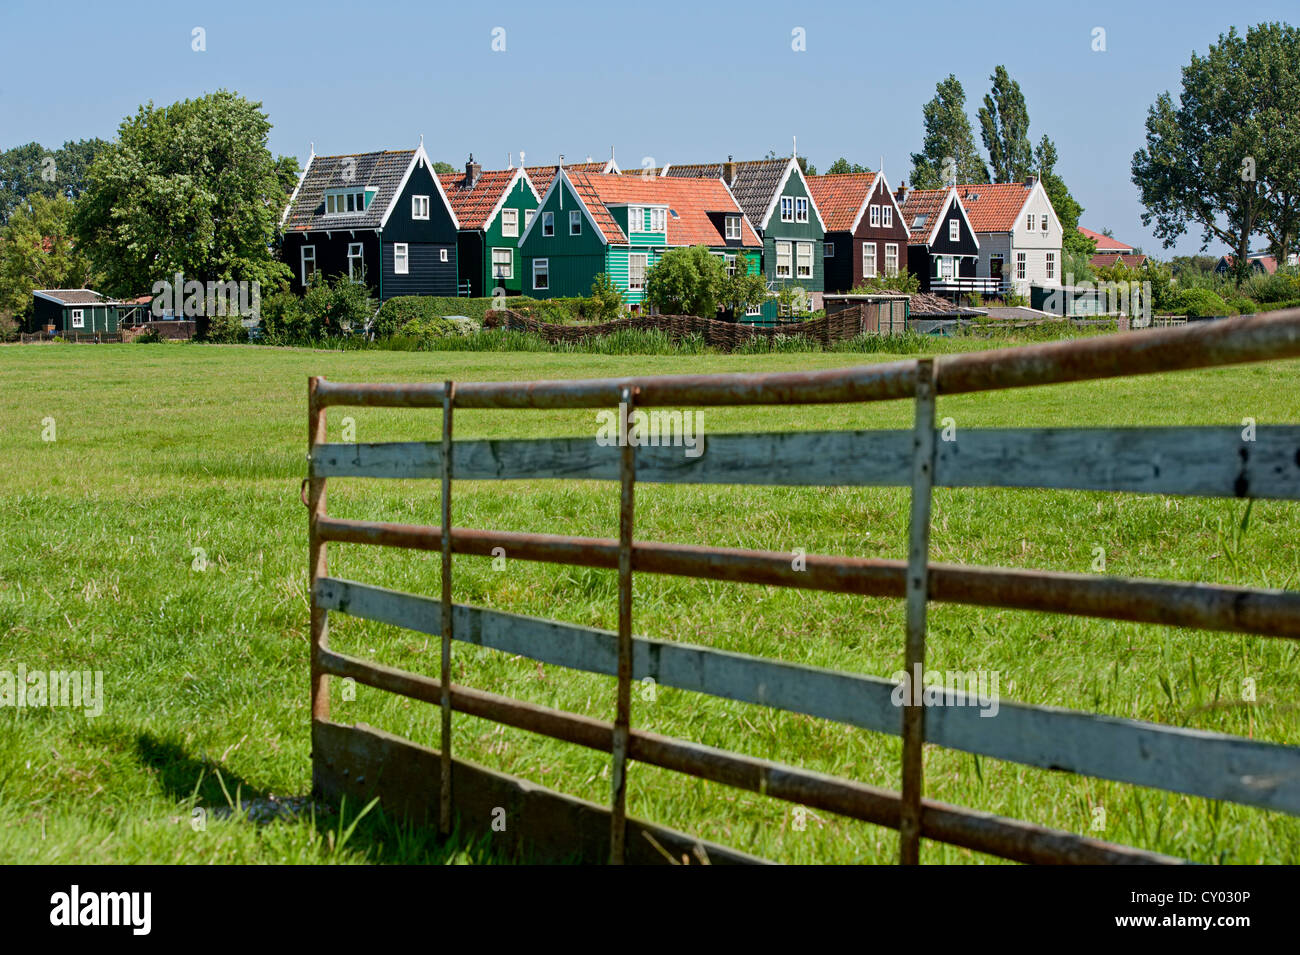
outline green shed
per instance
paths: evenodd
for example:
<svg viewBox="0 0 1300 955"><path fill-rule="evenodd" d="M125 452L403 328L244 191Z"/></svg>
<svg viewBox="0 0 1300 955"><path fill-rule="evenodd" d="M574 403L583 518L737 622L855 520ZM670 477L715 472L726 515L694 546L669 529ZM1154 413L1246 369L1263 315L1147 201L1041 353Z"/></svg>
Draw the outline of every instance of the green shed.
<svg viewBox="0 0 1300 955"><path fill-rule="evenodd" d="M118 329L120 303L106 298L99 293L88 289L48 289L33 291L33 323L35 331L57 334L75 334L116 333Z"/></svg>

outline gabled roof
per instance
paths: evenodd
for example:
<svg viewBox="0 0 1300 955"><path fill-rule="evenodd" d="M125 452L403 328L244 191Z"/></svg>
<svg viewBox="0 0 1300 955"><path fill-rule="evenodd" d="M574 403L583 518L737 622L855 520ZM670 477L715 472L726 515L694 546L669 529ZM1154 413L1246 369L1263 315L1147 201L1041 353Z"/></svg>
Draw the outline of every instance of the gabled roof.
<svg viewBox="0 0 1300 955"><path fill-rule="evenodd" d="M408 178L418 161L431 169L432 165L422 145L413 150L395 150L328 156L311 156L286 210L282 225L284 232L329 231L383 228ZM364 211L326 216L324 206L325 192L335 189L372 189L376 193ZM446 204L447 198L437 176L432 176L440 197Z"/></svg>
<svg viewBox="0 0 1300 955"><path fill-rule="evenodd" d="M489 227L519 178L523 178L536 199L541 200L527 174L521 167L511 169L482 172L472 188L466 188L467 177L464 172L439 175L440 181L462 230L482 230Z"/></svg>
<svg viewBox="0 0 1300 955"><path fill-rule="evenodd" d="M930 190L911 190L902 208L905 223L909 230L909 244L931 246L937 238L941 221L946 221L946 213L950 203L955 203L972 234L978 248L978 237L955 186L944 189Z"/></svg>
<svg viewBox="0 0 1300 955"><path fill-rule="evenodd" d="M859 218L859 212L875 187L876 173L869 172L815 176L806 177L810 191L822 214L825 227L828 232L852 231Z"/></svg>
<svg viewBox="0 0 1300 955"><path fill-rule="evenodd" d="M43 299L63 305L115 305L120 303L105 297L96 291L87 289L45 289L32 291L34 295Z"/></svg>
<svg viewBox="0 0 1300 955"><path fill-rule="evenodd" d="M1083 227L1077 226L1078 233L1095 241L1097 253L1111 253L1130 254L1134 252L1134 248L1101 233Z"/></svg>
<svg viewBox="0 0 1300 955"><path fill-rule="evenodd" d="M790 175L796 174L804 178L795 157L735 162L735 175L729 189L742 210L756 228L766 222L774 209L778 195ZM725 163L665 165L662 176L673 178L723 179ZM810 203L824 230L826 226L814 196Z"/></svg>
<svg viewBox="0 0 1300 955"><path fill-rule="evenodd" d="M1271 255L1248 255L1247 262L1251 268L1261 270L1267 274L1275 274L1278 267L1277 258ZM1235 267L1235 256L1230 253L1221 257L1216 266L1223 265L1230 269Z"/></svg>
<svg viewBox="0 0 1300 955"><path fill-rule="evenodd" d="M705 245L717 248L726 245L724 218L726 214L741 215L742 247L761 248L761 241L720 179L674 179L665 177L622 174L584 173L566 165L563 176L555 178L551 190L567 181L581 202L588 219L608 244L625 245L630 241L613 214L613 208L630 205L656 205L667 207L666 245L671 246ZM540 217L534 217L533 224L539 221Z"/></svg>
<svg viewBox="0 0 1300 955"><path fill-rule="evenodd" d="M974 232L993 233L1012 232L1016 227L1022 212L1037 184L1033 186L1020 182L1010 183L960 184L956 187Z"/></svg>
<svg viewBox="0 0 1300 955"><path fill-rule="evenodd" d="M559 169L559 165L540 166L526 167L526 171L534 186L535 190L543 194L548 190ZM577 172L603 174L619 174L620 170L613 158L603 162L567 163L564 168L571 172Z"/></svg>

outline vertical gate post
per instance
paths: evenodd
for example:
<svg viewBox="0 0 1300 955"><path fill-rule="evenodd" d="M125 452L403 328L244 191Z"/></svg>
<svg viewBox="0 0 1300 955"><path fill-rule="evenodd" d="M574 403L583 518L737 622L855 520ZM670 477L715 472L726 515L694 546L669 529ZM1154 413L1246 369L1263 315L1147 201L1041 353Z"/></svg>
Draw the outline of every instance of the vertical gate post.
<svg viewBox="0 0 1300 955"><path fill-rule="evenodd" d="M443 406L441 497L441 629L440 694L441 717L440 730L440 785L439 830L444 836L450 833L452 808L451 711L450 689L451 681L451 648L453 631L452 578L451 568L452 552L451 513L452 435L455 383L447 380L444 385Z"/></svg>
<svg viewBox="0 0 1300 955"><path fill-rule="evenodd" d="M632 590L631 563L635 470L635 447L630 440L631 424L637 389L625 386L620 394L621 416L627 427L620 427L622 441L620 465L621 491L620 500L618 582L618 652L616 716L613 730L611 783L612 797L610 864L619 866L624 862L626 824L626 767L629 732L632 660Z"/></svg>
<svg viewBox="0 0 1300 955"><path fill-rule="evenodd" d="M326 514L326 480L315 476L311 458L316 445L326 442L326 409L319 403L317 391L321 378L313 375L308 381L308 426L309 472L306 501L309 519L310 662L311 698L311 717L314 722L329 719L329 677L321 669L319 657L328 642L328 612L319 605L317 597L317 580L327 575L327 561L326 544L318 534L317 521Z"/></svg>
<svg viewBox="0 0 1300 955"><path fill-rule="evenodd" d="M909 691L905 696L902 714L902 737L903 747L900 828L900 864L917 865L919 861L924 735L923 676L926 634L926 608L928 596L928 558L932 485L935 454L935 408L933 359L922 359L917 362L913 440L913 464L908 563L905 588L906 620L905 684Z"/></svg>

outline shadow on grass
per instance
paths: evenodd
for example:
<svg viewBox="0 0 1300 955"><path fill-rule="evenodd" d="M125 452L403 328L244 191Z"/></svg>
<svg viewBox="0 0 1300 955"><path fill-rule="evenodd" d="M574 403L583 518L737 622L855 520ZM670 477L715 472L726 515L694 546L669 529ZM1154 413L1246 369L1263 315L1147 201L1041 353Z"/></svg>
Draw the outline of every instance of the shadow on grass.
<svg viewBox="0 0 1300 955"><path fill-rule="evenodd" d="M336 806L306 797L276 796L206 758L193 756L181 746L145 732L136 736L136 755L142 765L152 771L167 794L188 809L201 806L214 816L232 818L243 814L246 826L279 825L313 826L319 836L320 862L328 862L346 850L348 860L378 864L521 864L530 860L494 850L490 834L467 838L456 827L445 840L431 827L413 824L385 813L377 803L370 806Z"/></svg>

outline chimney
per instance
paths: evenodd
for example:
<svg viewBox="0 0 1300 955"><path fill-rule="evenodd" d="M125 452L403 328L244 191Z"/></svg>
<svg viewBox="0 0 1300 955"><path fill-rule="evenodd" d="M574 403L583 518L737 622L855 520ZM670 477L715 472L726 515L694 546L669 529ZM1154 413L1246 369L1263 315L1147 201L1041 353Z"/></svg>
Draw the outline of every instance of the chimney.
<svg viewBox="0 0 1300 955"><path fill-rule="evenodd" d="M1031 189L1035 186L1038 180L1037 176L1033 175L1029 175L1025 181L1025 186Z"/></svg>
<svg viewBox="0 0 1300 955"><path fill-rule="evenodd" d="M729 188L734 184L736 173L736 164L730 154L723 168L723 178Z"/></svg>
<svg viewBox="0 0 1300 955"><path fill-rule="evenodd" d="M900 181L898 189L895 192L895 198L900 205L905 203L909 189L904 181Z"/></svg>
<svg viewBox="0 0 1300 955"><path fill-rule="evenodd" d="M481 174L481 165L474 161L472 154L470 154L468 162L466 163L465 172L466 177L465 188L473 188L476 184Z"/></svg>

